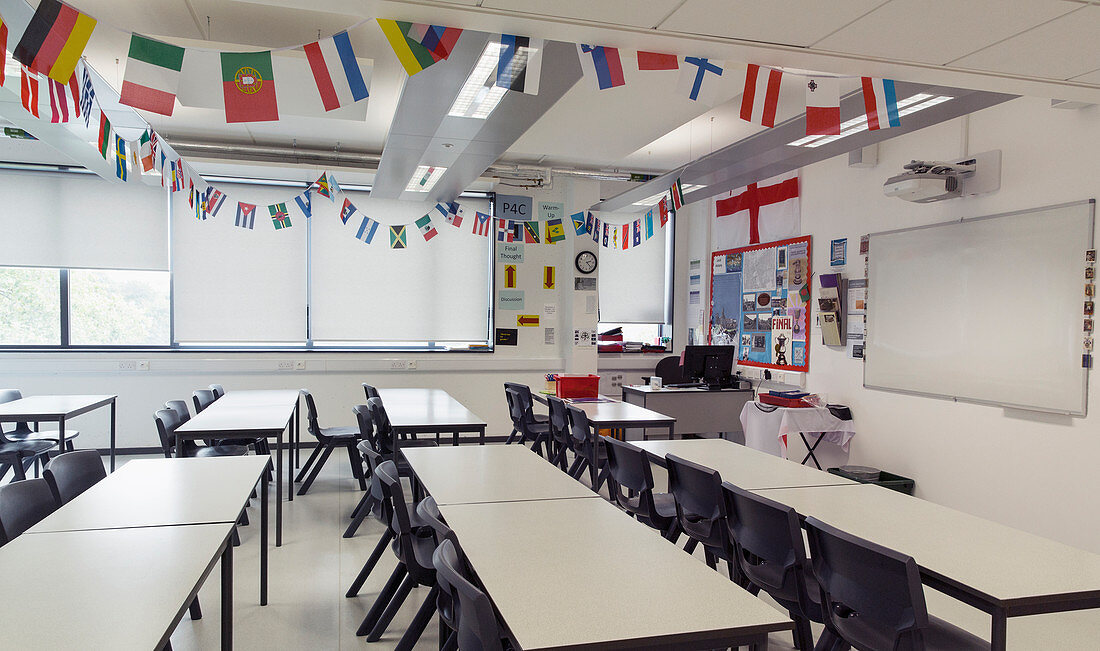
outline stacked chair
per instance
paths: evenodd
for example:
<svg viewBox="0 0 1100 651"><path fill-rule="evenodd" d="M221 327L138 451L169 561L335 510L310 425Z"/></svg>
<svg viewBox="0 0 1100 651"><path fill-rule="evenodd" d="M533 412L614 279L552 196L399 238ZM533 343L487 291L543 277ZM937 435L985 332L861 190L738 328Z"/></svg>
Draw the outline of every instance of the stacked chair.
<svg viewBox="0 0 1100 651"><path fill-rule="evenodd" d="M530 388L526 385L516 383L506 382L504 385L509 414L513 424L513 429L505 444L516 442L521 444L532 443L532 449L541 455L548 456L543 450L548 448L549 431L550 425L546 417L535 413L533 407L533 400Z"/></svg>

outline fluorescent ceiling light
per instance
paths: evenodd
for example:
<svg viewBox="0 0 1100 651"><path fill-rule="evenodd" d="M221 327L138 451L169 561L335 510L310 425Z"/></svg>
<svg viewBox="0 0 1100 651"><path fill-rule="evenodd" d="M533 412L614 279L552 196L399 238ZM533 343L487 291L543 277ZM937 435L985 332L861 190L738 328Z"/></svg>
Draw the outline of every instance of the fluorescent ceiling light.
<svg viewBox="0 0 1100 651"><path fill-rule="evenodd" d="M487 44L478 61L457 96L448 114L449 116L485 119L489 116L506 94L506 88L495 86L497 65L501 47L501 43L492 41Z"/></svg>
<svg viewBox="0 0 1100 651"><path fill-rule="evenodd" d="M405 189L406 192L428 192L438 181L446 171L447 167L441 167L421 165L416 168Z"/></svg>
<svg viewBox="0 0 1100 651"><path fill-rule="evenodd" d="M668 190L666 189L665 191L635 202L631 205L642 206L650 206L658 203L661 198L668 195ZM683 191L686 195L689 192L705 187L703 185L693 184L683 184Z"/></svg>
<svg viewBox="0 0 1100 651"><path fill-rule="evenodd" d="M819 147L847 136L867 130L868 126L865 113L857 117L841 123L841 133L837 135L812 135L787 143L791 146L803 146L809 148ZM919 93L898 102L898 117L909 115L953 99L951 96L935 96L923 93Z"/></svg>

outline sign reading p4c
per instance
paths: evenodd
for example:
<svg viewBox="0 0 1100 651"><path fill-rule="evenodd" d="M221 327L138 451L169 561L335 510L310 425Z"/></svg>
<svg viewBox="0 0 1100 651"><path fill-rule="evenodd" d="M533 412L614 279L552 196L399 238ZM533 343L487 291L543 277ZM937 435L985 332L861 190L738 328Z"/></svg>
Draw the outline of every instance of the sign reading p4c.
<svg viewBox="0 0 1100 651"><path fill-rule="evenodd" d="M504 219L523 220L525 221L535 219L533 212L533 201L531 197L515 195L505 195L497 194L495 200L495 217Z"/></svg>

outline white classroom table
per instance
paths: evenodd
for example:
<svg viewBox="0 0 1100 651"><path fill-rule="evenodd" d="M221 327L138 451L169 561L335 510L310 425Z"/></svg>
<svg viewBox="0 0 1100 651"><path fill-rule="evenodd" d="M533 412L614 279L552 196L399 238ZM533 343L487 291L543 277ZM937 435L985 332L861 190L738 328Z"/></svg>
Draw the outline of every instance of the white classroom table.
<svg viewBox="0 0 1100 651"><path fill-rule="evenodd" d="M221 649L232 649L232 522L182 526L106 529L21 535L0 549L0 573L7 587L0 592L0 624L5 649L162 649L220 557L221 561Z"/></svg>
<svg viewBox="0 0 1100 651"><path fill-rule="evenodd" d="M759 644L765 649L769 632L792 630L793 624L786 614L757 598L602 499L566 499L519 502L501 502L439 506L443 516L456 534L465 555L501 615L518 649L709 649Z"/></svg>
<svg viewBox="0 0 1100 651"><path fill-rule="evenodd" d="M627 428L651 428L666 429L670 440L674 437L675 418L636 405L612 399L608 402L575 402L571 400L566 401L569 406L578 408L585 413L589 421L597 430L604 429ZM648 432L643 431L643 439L648 439Z"/></svg>
<svg viewBox="0 0 1100 651"><path fill-rule="evenodd" d="M855 486L857 482L778 457L724 439L686 439L667 441L631 441L630 443L646 451L654 462L666 467L665 455L671 454L718 471L723 479L745 490L797 487L826 486Z"/></svg>
<svg viewBox="0 0 1100 651"><path fill-rule="evenodd" d="M759 494L794 508L802 516L811 516L867 540L915 558L924 584L992 615L991 647L995 651L1006 649L1007 617L1100 608L1100 556L879 486L859 485L845 488L810 488L763 490Z"/></svg>
<svg viewBox="0 0 1100 651"><path fill-rule="evenodd" d="M299 390L256 390L228 392L175 430L177 450L177 457L181 457L184 440L244 438L276 438L275 472L276 476L276 546L282 546L282 467L284 432L290 429L288 441L294 441L298 427ZM294 459L293 448L288 446L287 479L288 500L293 501L293 467Z"/></svg>
<svg viewBox="0 0 1100 651"><path fill-rule="evenodd" d="M105 406L110 406L110 431L109 436L110 472L115 470L116 444L116 395L38 395L0 404L0 424L7 422L56 422L58 426L59 452L65 452L65 432L66 420Z"/></svg>
<svg viewBox="0 0 1100 651"><path fill-rule="evenodd" d="M423 486L439 505L450 504L580 498L598 498L598 495L526 447L519 445L493 445L489 446L443 447L405 447L401 452Z"/></svg>
<svg viewBox="0 0 1100 651"><path fill-rule="evenodd" d="M412 388L390 388L378 390L393 430L395 439L393 449L398 450L400 445L398 438L400 434L438 434L442 432L452 432L452 445L458 446L460 432L477 432L479 445L485 445L486 421L469 410L445 391L440 389Z"/></svg>
<svg viewBox="0 0 1100 651"><path fill-rule="evenodd" d="M269 455L257 456L132 460L27 530L29 534L100 529L169 526L214 523L236 523L256 484L260 484L261 513L260 530L260 605L267 605L268 581L268 491L263 476L273 463Z"/></svg>
<svg viewBox="0 0 1100 651"><path fill-rule="evenodd" d="M744 404L753 400L753 389L727 388L715 390L693 387L663 387L657 390L648 385L623 385L621 400L676 418L676 428L682 436L686 434L721 433L740 434L742 430L739 417Z"/></svg>

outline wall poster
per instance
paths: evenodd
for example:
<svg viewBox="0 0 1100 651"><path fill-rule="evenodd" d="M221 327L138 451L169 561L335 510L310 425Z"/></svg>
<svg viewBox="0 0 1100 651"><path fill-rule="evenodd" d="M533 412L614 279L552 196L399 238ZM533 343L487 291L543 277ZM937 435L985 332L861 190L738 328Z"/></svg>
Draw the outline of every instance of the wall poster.
<svg viewBox="0 0 1100 651"><path fill-rule="evenodd" d="M711 316L707 338L712 345L737 345L739 365L803 372L808 371L809 353L811 254L811 236L795 238L719 251L712 254Z"/></svg>

